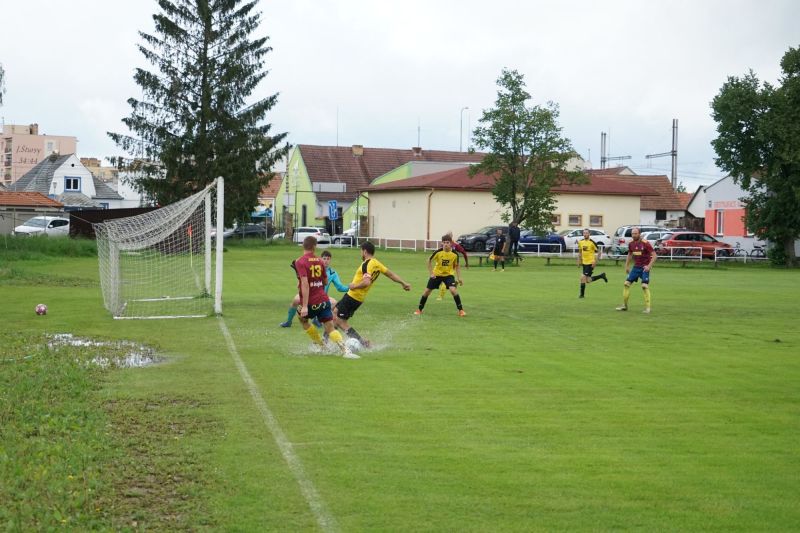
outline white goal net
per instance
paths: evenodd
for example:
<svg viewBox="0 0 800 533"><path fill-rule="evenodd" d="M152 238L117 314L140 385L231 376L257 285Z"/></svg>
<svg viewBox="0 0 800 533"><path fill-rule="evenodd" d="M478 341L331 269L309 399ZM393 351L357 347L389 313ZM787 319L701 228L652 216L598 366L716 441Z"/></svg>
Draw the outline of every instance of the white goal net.
<svg viewBox="0 0 800 533"><path fill-rule="evenodd" d="M116 318L171 318L202 317L221 312L222 266L222 239L212 240L212 214L216 211L217 228L223 227L224 183L221 177L205 189L183 200L141 215L105 221L94 225L97 240L101 285L105 308Z"/></svg>

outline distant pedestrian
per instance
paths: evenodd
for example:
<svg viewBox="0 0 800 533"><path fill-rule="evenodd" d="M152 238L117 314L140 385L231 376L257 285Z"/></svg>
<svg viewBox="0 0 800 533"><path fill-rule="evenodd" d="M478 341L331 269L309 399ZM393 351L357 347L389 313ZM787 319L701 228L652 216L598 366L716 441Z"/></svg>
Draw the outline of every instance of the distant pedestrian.
<svg viewBox="0 0 800 533"><path fill-rule="evenodd" d="M625 267L628 274L627 278L624 284L623 295L623 305L616 308L619 311L627 311L630 292L630 285L641 278L645 307L642 313L649 314L651 311L651 297L649 288L650 274L652 266L658 257L652 246L648 241L641 239L639 227L633 227L631 234L633 240L629 243ZM633 259L634 265L631 269L630 264Z"/></svg>
<svg viewBox="0 0 800 533"><path fill-rule="evenodd" d="M592 275L597 263L602 257L602 251L594 241L590 237L590 231L587 229L583 229L583 239L578 241L578 264L582 269L579 298L584 298L586 285L599 279L603 279L607 283L608 281L605 272L598 275Z"/></svg>
<svg viewBox="0 0 800 533"><path fill-rule="evenodd" d="M509 250L508 254L510 258L517 258L522 259L518 251L520 236L520 229L518 224L516 221L512 221L509 225L508 230Z"/></svg>

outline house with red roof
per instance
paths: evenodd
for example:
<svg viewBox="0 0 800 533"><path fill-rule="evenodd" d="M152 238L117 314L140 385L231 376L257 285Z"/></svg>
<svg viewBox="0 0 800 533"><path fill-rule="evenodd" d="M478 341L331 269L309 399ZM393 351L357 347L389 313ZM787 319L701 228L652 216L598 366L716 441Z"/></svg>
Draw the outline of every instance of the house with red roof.
<svg viewBox="0 0 800 533"><path fill-rule="evenodd" d="M5 190L0 190L0 234L11 234L15 227L36 216L56 216L63 215L64 205L58 201L38 192L18 192Z"/></svg>
<svg viewBox="0 0 800 533"><path fill-rule="evenodd" d="M587 172L592 175L615 180L639 187L645 187L652 190L653 194L642 197L639 217L628 221L621 225L641 224L650 225L670 225L674 227L679 225L679 220L686 215L686 206L672 186L670 178L665 175L637 175L625 167L618 167L613 169L592 169Z"/></svg>
<svg viewBox="0 0 800 533"><path fill-rule="evenodd" d="M341 147L299 144L290 153L285 175L276 194L274 209L276 227L285 230L297 226L321 226L331 233L339 233L357 220L366 220L368 201L364 191L375 180L402 166L407 173L430 171L437 164L456 164L460 166L481 161L484 155L479 153L426 150L419 147L407 149L373 148L357 145ZM331 223L329 213L331 202L335 202L337 219L335 224ZM403 166L412 162L416 164L409 167ZM362 233L369 231L362 226ZM394 173L393 178L403 174Z"/></svg>
<svg viewBox="0 0 800 533"><path fill-rule="evenodd" d="M479 173L471 177L467 166L384 183L377 183L364 189L369 193L369 236L389 239L438 240L443 234L452 231L454 236L474 231L483 226L504 224L501 216L505 209L495 199L491 192L495 177ZM552 189L556 194L556 207L553 217L553 228L557 230L587 227L611 230L638 218L642 199L656 194L652 189L592 174L588 183L579 185L563 185Z"/></svg>

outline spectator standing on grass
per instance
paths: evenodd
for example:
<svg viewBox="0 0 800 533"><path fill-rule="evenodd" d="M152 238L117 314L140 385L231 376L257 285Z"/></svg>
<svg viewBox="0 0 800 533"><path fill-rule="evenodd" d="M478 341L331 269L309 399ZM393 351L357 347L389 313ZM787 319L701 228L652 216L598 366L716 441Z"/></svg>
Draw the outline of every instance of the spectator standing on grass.
<svg viewBox="0 0 800 533"><path fill-rule="evenodd" d="M602 258L602 251L590 237L590 231L587 229L583 229L583 239L578 241L578 264L582 269L579 298L584 298L586 285L599 279L603 279L607 283L608 281L605 272L598 275L592 275L597 262Z"/></svg>
<svg viewBox="0 0 800 533"><path fill-rule="evenodd" d="M494 271L497 271L498 262L500 262L502 271L506 270L505 269L505 252L506 238L501 228L497 228L496 233L496 239L492 253L494 257Z"/></svg>
<svg viewBox="0 0 800 533"><path fill-rule="evenodd" d="M464 264L465 268L469 268L468 265L468 258L466 250L463 246L453 239L452 230L445 235L451 243L453 251L457 253L462 255L464 259ZM443 282L440 286L439 294L436 300L442 300L447 289L446 285Z"/></svg>
<svg viewBox="0 0 800 533"><path fill-rule="evenodd" d="M304 255L294 261L298 279L298 292L300 299L299 315L302 327L314 343L320 347L324 347L324 342L317 328L312 325L310 321L315 318L321 323L328 338L338 346L345 358L357 359L359 357L348 349L341 334L334 327L334 321L331 303L325 289L327 282L327 276L324 261L315 255L317 242L315 237L309 236L303 240Z"/></svg>
<svg viewBox="0 0 800 533"><path fill-rule="evenodd" d="M330 286L333 285L341 292L345 293L349 290L348 286L342 283L338 274L330 265L332 259L332 255L327 249L321 253L321 258L325 267L328 282L325 286L325 292L328 293ZM298 293L294 298L288 310L286 321L279 325L285 328L291 327L294 316L297 314L298 307L300 304L300 297ZM334 307L338 301L334 298L330 296L331 306ZM293 262L291 267L296 269Z"/></svg>
<svg viewBox="0 0 800 533"><path fill-rule="evenodd" d="M652 246L648 241L641 239L639 227L634 227L631 233L633 239L629 245L625 266L628 275L624 284L623 295L623 304L615 309L619 311L627 311L630 292L630 285L641 278L645 307L642 313L649 314L651 311L651 298L649 286L650 271L657 257ZM629 267L632 260L634 264L633 268Z"/></svg>
<svg viewBox="0 0 800 533"><path fill-rule="evenodd" d="M410 291L411 286L379 261L374 258L375 248L373 243L366 241L360 245L362 262L355 274L348 291L337 305L334 311L337 326L346 332L348 337L357 339L364 347L369 347L369 341L361 337L355 329L349 325L348 321L362 304L370 288L377 280L381 273L385 274L388 278L401 285L405 291Z"/></svg>
<svg viewBox="0 0 800 533"><path fill-rule="evenodd" d="M429 277L426 288L421 296L418 309L413 314L422 315L425 304L430 293L442 284L448 288L452 295L460 317L466 316L457 289L457 285L463 285L457 253L452 249L452 238L449 234L442 237L442 246L429 257L427 265L429 273Z"/></svg>
<svg viewBox="0 0 800 533"><path fill-rule="evenodd" d="M509 224L508 230L509 248L508 256L513 259L514 257L522 259L519 254L518 249L520 237L520 229L517 222L513 221Z"/></svg>

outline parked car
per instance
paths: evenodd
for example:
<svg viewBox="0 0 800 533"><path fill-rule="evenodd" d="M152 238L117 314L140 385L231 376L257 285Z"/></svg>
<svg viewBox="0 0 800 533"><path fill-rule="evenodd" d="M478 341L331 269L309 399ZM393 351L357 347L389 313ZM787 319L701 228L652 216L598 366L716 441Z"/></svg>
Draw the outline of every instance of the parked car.
<svg viewBox="0 0 800 533"><path fill-rule="evenodd" d="M473 251L480 252L492 249L487 247L487 242L489 238L495 235L498 228L502 230L504 234L507 234L507 226L493 225L495 226L486 226L473 233L464 234L458 237L457 242L463 246L468 251Z"/></svg>
<svg viewBox="0 0 800 533"><path fill-rule="evenodd" d="M28 220L22 224L14 228L13 233L16 236L30 236L41 235L54 237L59 236L68 236L70 226L68 218L51 216L37 216Z"/></svg>
<svg viewBox="0 0 800 533"><path fill-rule="evenodd" d="M662 240L669 237L675 230L660 230L658 231L650 231L641 233L641 238L650 242L654 247Z"/></svg>
<svg viewBox="0 0 800 533"><path fill-rule="evenodd" d="M563 230L558 234L563 237L567 249L577 249L577 242L583 238L583 228L580 229L573 229ZM589 228L589 230L591 239L599 246L611 245L612 237L600 229Z"/></svg>
<svg viewBox="0 0 800 533"><path fill-rule="evenodd" d="M255 238L266 239L267 231L264 225L251 223L240 225L235 225L234 228L225 229L223 233L223 239L236 238Z"/></svg>
<svg viewBox="0 0 800 533"><path fill-rule="evenodd" d="M730 244L720 241L705 233L688 231L678 231L673 234L659 243L659 247L666 250L672 250L672 256L696 255L701 252L703 258L709 258L713 259L715 255L726 257L733 255L733 248Z"/></svg>
<svg viewBox="0 0 800 533"><path fill-rule="evenodd" d="M634 227L638 227L641 233L653 231L665 231L665 228L654 225L628 225L617 228L614 234L611 243L612 247L608 252L615 255L624 255L628 253L628 244L632 239L631 231Z"/></svg>
<svg viewBox="0 0 800 533"><path fill-rule="evenodd" d="M355 228L349 228L341 234L331 235L331 242L335 245L352 246L356 243Z"/></svg>
<svg viewBox="0 0 800 533"><path fill-rule="evenodd" d="M530 230L525 230L521 232L519 244L519 251L524 252L559 253L567 250L567 245L563 236L555 233L544 234Z"/></svg>
<svg viewBox="0 0 800 533"><path fill-rule="evenodd" d="M292 241L296 243L302 243L305 238L310 235L316 237L318 244L330 244L331 240L331 236L326 232L324 228L316 227L307 227L298 227L294 229Z"/></svg>

